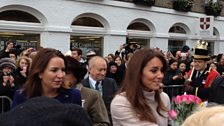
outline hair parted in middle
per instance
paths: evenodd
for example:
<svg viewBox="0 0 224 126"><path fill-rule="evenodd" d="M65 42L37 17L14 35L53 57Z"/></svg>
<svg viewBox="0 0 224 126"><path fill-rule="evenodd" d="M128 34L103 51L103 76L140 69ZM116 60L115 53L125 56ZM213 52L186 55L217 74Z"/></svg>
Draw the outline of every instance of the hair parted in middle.
<svg viewBox="0 0 224 126"><path fill-rule="evenodd" d="M163 55L159 52L152 49L146 48L139 50L135 52L130 61L127 67L124 80L121 88L118 92L118 94L123 93L121 92L126 92L126 96L131 105L136 113L139 117L140 120L148 121L156 123L156 118L153 114L152 110L148 104L146 99L143 94L143 84L141 79L143 74L143 70L149 61L156 57L160 59L163 65L161 72L163 73L165 72L167 68L167 64L166 60ZM156 90L155 93L155 99L158 103L157 112L162 116L164 116L160 113L160 109L161 110L167 111L168 110L163 103L161 98L160 97L161 90Z"/></svg>

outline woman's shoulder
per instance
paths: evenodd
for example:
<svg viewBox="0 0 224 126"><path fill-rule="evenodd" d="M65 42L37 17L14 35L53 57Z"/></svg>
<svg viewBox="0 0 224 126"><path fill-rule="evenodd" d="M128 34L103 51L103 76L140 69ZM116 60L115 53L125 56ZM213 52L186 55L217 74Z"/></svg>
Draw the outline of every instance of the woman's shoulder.
<svg viewBox="0 0 224 126"><path fill-rule="evenodd" d="M77 89L73 88L69 89L61 88L60 91L61 94L72 94L70 93L75 94L80 94L80 91Z"/></svg>
<svg viewBox="0 0 224 126"><path fill-rule="evenodd" d="M126 97L125 93L121 93L116 95L115 96L112 101L112 103L116 104L116 103L120 104L124 104L125 102L125 105L128 101L127 97Z"/></svg>
<svg viewBox="0 0 224 126"><path fill-rule="evenodd" d="M27 97L26 96L26 91L25 93L24 89L21 88L21 89L16 90L15 92L15 96Z"/></svg>
<svg viewBox="0 0 224 126"><path fill-rule="evenodd" d="M26 101L27 100L27 96L24 90L23 89L20 89L16 90L16 91L14 95L12 104L12 108Z"/></svg>
<svg viewBox="0 0 224 126"><path fill-rule="evenodd" d="M164 92L161 92L160 94L162 101L164 101L165 104L170 104L170 99L168 95Z"/></svg>
<svg viewBox="0 0 224 126"><path fill-rule="evenodd" d="M59 95L56 97L55 98L61 102L64 103L73 103L81 105L81 95L79 90L73 88L69 89L67 89L61 88L59 92Z"/></svg>
<svg viewBox="0 0 224 126"><path fill-rule="evenodd" d="M161 92L160 94L161 98L170 100L168 94L164 92Z"/></svg>
<svg viewBox="0 0 224 126"><path fill-rule="evenodd" d="M61 88L59 92L59 96L57 97L63 97L61 96L66 97L70 98L68 97L75 98L73 97L78 98L80 97L81 99L81 94L79 90L74 88L69 89Z"/></svg>
<svg viewBox="0 0 224 126"><path fill-rule="evenodd" d="M80 90L73 88L71 88L71 92L73 93L80 94Z"/></svg>

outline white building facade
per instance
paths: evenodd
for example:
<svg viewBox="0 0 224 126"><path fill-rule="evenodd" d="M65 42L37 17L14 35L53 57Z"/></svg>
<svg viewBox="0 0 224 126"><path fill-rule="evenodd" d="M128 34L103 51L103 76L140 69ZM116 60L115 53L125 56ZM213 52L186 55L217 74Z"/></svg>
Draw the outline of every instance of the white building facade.
<svg viewBox="0 0 224 126"><path fill-rule="evenodd" d="M121 45L127 42L127 39L140 40L142 45L153 48L158 47L163 50L166 51L176 44L180 47L186 44L192 48L194 48L195 44L198 39L203 39L206 41L210 42L210 47L211 53L215 55L219 53L223 53L224 47L224 17L219 16L212 18L211 27L213 26L212 30L214 30L212 35L204 36L200 35L200 25L199 18L207 16L205 14L189 12L179 12L172 9L156 7L138 6L132 3L121 2L109 0L36 0L0 0L0 13L12 10L15 10L25 12L33 16L38 19L39 23L0 20L0 32L2 39L2 44L6 39L10 39L4 34L10 34L14 33L17 35L21 34L38 35L34 38L40 38L35 41L38 46L55 48L60 50L64 53L68 51L71 47L76 46L85 50L92 48L97 50L100 55L105 56L110 53L114 53L119 47ZM80 19L84 19L86 18L94 19L99 22L101 26L97 27L75 25ZM146 30L140 30L130 27L136 23L141 24L146 27ZM176 32L172 32L172 29L177 27L184 31L180 33ZM20 42L25 41L21 39ZM87 41L83 39L88 39L89 41Z"/></svg>

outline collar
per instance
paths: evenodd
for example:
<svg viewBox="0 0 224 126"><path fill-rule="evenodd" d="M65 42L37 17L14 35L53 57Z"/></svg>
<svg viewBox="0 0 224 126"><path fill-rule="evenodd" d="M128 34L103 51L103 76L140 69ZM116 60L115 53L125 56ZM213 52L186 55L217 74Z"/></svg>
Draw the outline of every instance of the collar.
<svg viewBox="0 0 224 126"><path fill-rule="evenodd" d="M90 75L89 78L90 87L95 89L96 80L94 80ZM99 85L103 82L101 81L100 81Z"/></svg>
<svg viewBox="0 0 224 126"><path fill-rule="evenodd" d="M144 95L146 99L154 101L155 99L155 91L147 92L149 91L143 91L143 95Z"/></svg>

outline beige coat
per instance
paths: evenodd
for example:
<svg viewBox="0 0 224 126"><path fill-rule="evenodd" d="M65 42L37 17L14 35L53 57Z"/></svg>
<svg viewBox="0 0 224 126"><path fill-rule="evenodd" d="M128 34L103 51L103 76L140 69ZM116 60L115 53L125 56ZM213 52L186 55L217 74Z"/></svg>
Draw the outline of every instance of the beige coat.
<svg viewBox="0 0 224 126"><path fill-rule="evenodd" d="M122 93L122 95L116 95L111 104L111 111L113 123L114 126L167 126L168 124L168 112L162 111L161 113L167 117L163 117L158 114L156 110L156 108L158 104L155 100L154 97L155 92L144 92L144 94L148 101L150 107L152 108L153 112L157 119L158 124L152 123L153 122L143 121L139 120L139 119L136 115L136 114L132 109L130 103L125 96L125 93ZM160 96L164 103L167 108L169 108L170 104L170 100L168 96L168 95L163 92L162 92Z"/></svg>

